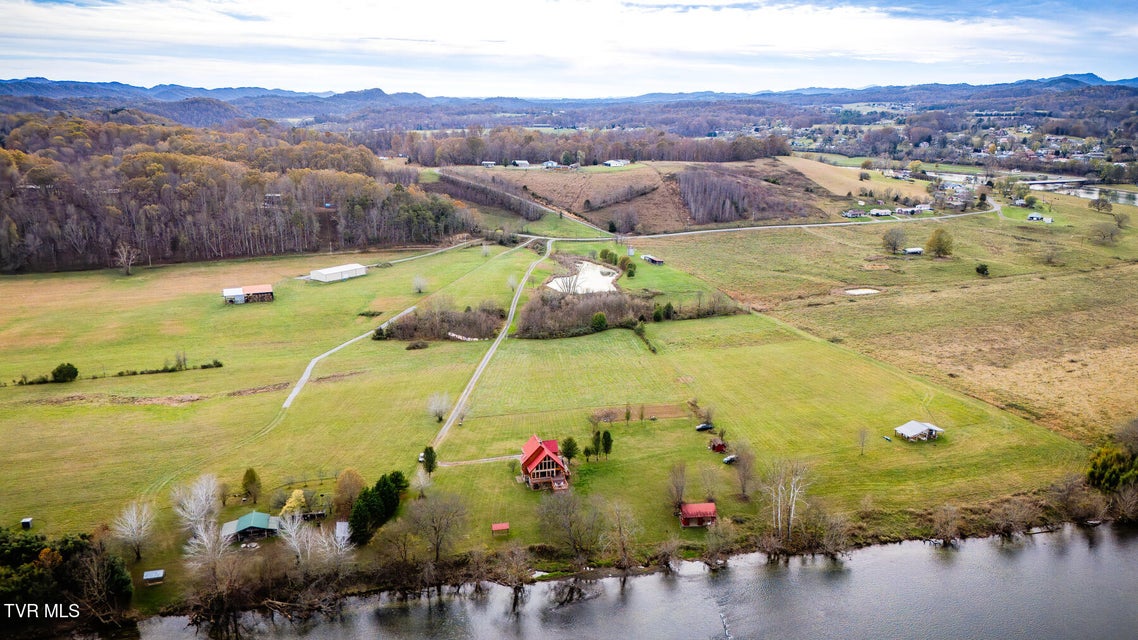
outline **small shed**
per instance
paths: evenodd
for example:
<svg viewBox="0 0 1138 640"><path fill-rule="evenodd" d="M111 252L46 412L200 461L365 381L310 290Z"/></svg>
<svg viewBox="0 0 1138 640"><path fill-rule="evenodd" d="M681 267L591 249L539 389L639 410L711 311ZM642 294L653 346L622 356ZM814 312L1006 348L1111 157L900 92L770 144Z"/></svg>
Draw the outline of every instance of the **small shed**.
<svg viewBox="0 0 1138 640"><path fill-rule="evenodd" d="M224 302L228 304L243 304L245 301L244 292L242 288L238 287L236 288L224 288L222 292Z"/></svg>
<svg viewBox="0 0 1138 640"><path fill-rule="evenodd" d="M310 279L321 282L333 282L366 275L368 269L364 266L356 263L342 265L320 269L310 271Z"/></svg>
<svg viewBox="0 0 1138 640"><path fill-rule="evenodd" d="M714 452L719 453L725 452L727 448L727 443L719 437L715 437L710 440L708 446L709 449Z"/></svg>
<svg viewBox="0 0 1138 640"><path fill-rule="evenodd" d="M945 430L932 424L913 420L895 428L896 435L910 441L917 441L934 440L940 436Z"/></svg>
<svg viewBox="0 0 1138 640"><path fill-rule="evenodd" d="M483 161L480 163L482 167L487 168L492 168L497 164L493 161Z"/></svg>
<svg viewBox="0 0 1138 640"><path fill-rule="evenodd" d="M529 168L530 165L528 161L524 160L514 160L513 163L516 166L520 168Z"/></svg>
<svg viewBox="0 0 1138 640"><path fill-rule="evenodd" d="M680 523L682 527L688 527L707 526L716 522L717 518L717 508L715 503L699 503L685 504L681 505Z"/></svg>
<svg viewBox="0 0 1138 640"><path fill-rule="evenodd" d="M337 540L346 540L350 538L350 529L348 521L338 521L335 523L334 534L334 538Z"/></svg>
<svg viewBox="0 0 1138 640"><path fill-rule="evenodd" d="M509 535L510 526L509 522L501 522L499 523L492 523L491 528L492 535L496 536L499 535Z"/></svg>
<svg viewBox="0 0 1138 640"><path fill-rule="evenodd" d="M143 584L146 586L155 586L163 583L165 575L164 569L155 569L157 570L144 571L142 578Z"/></svg>
<svg viewBox="0 0 1138 640"><path fill-rule="evenodd" d="M1043 215L1037 212L1033 212L1027 215L1027 221L1043 221L1044 217Z"/></svg>
<svg viewBox="0 0 1138 640"><path fill-rule="evenodd" d="M31 530L33 522L33 518L28 517L21 520L21 528L25 530Z"/></svg>
<svg viewBox="0 0 1138 640"><path fill-rule="evenodd" d="M909 248L905 248L902 252L906 255L923 255L923 248L919 247L911 247Z"/></svg>

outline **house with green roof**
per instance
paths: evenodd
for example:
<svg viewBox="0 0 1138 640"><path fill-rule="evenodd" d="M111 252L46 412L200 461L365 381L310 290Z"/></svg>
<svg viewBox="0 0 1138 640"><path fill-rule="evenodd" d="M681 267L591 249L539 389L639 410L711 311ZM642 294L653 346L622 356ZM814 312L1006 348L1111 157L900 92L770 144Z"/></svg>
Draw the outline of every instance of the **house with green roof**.
<svg viewBox="0 0 1138 640"><path fill-rule="evenodd" d="M235 520L224 523L221 530L221 534L238 541L260 538L278 534L280 518L256 511L253 511Z"/></svg>

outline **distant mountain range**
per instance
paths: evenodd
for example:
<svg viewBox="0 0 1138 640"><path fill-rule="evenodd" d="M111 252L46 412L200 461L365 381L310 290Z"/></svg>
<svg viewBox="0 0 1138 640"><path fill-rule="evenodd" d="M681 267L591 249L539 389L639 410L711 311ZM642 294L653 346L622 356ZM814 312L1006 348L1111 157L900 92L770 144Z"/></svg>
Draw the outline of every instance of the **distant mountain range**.
<svg viewBox="0 0 1138 640"><path fill-rule="evenodd" d="M208 89L167 84L147 88L115 82L100 83L50 80L43 78L0 80L0 112L43 111L85 112L132 108L192 126L212 125L236 118L294 119L298 118L341 119L356 114L396 109L420 111L427 115L434 113L493 113L503 111L539 112L561 109L594 109L622 105L632 108L647 105L761 101L774 104L826 106L858 102L915 103L919 106L958 105L964 102L1004 101L1105 87L1138 95L1138 78L1108 81L1091 72L992 85L934 84L903 86L880 86L858 89L812 87L780 92L730 93L711 92L653 93L623 98L559 99L426 97L418 93L387 93L377 88L341 93L312 93L254 87Z"/></svg>

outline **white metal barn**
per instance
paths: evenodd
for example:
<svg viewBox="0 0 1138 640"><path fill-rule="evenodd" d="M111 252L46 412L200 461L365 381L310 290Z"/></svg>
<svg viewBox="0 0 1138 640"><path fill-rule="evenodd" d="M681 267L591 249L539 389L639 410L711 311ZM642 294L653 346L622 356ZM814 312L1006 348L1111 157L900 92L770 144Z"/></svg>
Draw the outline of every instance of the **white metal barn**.
<svg viewBox="0 0 1138 640"><path fill-rule="evenodd" d="M313 270L310 273L310 279L321 282L333 282L366 275L367 269L365 266L354 263L321 269Z"/></svg>

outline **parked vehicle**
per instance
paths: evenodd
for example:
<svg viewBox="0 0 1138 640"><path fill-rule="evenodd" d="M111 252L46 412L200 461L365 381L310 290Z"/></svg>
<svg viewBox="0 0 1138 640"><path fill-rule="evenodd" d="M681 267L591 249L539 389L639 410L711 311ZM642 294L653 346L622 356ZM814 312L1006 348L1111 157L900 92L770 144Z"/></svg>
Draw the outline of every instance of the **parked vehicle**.
<svg viewBox="0 0 1138 640"><path fill-rule="evenodd" d="M700 424L695 427L695 430L701 432L710 430L714 428L712 424L706 422Z"/></svg>
<svg viewBox="0 0 1138 640"><path fill-rule="evenodd" d="M425 453L421 452L418 456L418 462L422 464L425 460Z"/></svg>
<svg viewBox="0 0 1138 640"><path fill-rule="evenodd" d="M736 454L731 454L723 458L723 464L733 464L737 461L738 457Z"/></svg>

